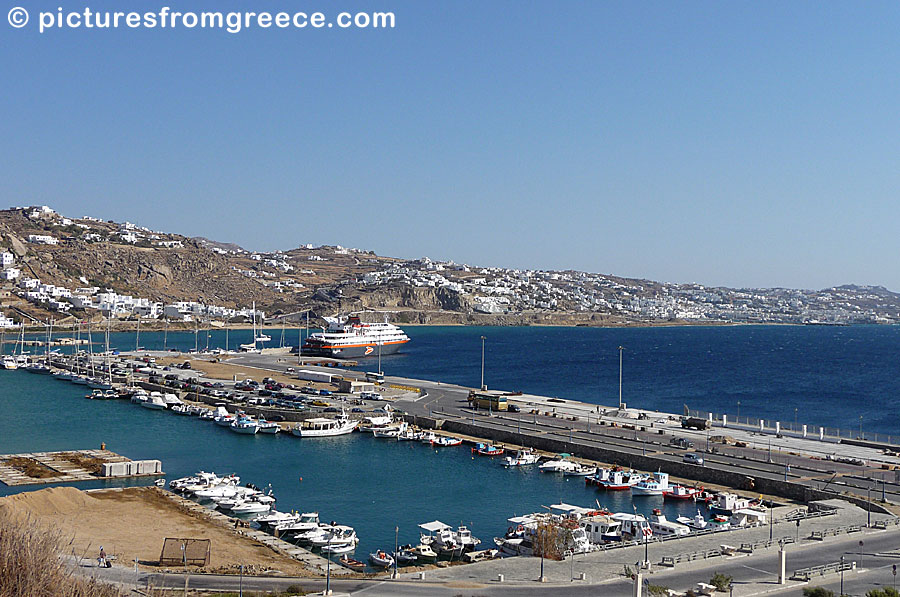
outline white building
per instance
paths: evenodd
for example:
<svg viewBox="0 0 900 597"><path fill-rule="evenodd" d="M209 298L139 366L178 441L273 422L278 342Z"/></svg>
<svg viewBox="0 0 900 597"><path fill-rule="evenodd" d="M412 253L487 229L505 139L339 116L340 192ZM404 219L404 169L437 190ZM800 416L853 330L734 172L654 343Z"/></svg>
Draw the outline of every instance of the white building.
<svg viewBox="0 0 900 597"><path fill-rule="evenodd" d="M8 268L0 271L0 279L7 280L7 281L16 279L20 276L21 272L18 268Z"/></svg>
<svg viewBox="0 0 900 597"><path fill-rule="evenodd" d="M28 235L28 242L38 244L42 244L57 245L59 240L49 235Z"/></svg>
<svg viewBox="0 0 900 597"><path fill-rule="evenodd" d="M12 253L8 252L2 252L0 255L0 264L3 268L10 266L14 263L15 257Z"/></svg>

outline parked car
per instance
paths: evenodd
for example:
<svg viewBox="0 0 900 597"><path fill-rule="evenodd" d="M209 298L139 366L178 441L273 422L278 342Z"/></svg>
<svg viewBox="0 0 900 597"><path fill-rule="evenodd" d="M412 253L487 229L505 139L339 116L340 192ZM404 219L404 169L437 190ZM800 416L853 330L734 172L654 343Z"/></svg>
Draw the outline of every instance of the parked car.
<svg viewBox="0 0 900 597"><path fill-rule="evenodd" d="M691 464L694 464L702 466L704 463L704 459L700 454L694 453L687 453L683 455L683 462Z"/></svg>
<svg viewBox="0 0 900 597"><path fill-rule="evenodd" d="M517 413L521 412L521 410L519 406L514 404L508 404L507 407L508 412L512 412Z"/></svg>

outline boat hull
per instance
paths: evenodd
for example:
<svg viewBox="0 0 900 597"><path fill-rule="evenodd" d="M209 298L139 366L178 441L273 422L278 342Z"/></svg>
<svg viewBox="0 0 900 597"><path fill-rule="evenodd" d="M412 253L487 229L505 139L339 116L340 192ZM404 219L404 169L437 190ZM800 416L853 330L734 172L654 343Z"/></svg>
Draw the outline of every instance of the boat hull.
<svg viewBox="0 0 900 597"><path fill-rule="evenodd" d="M378 346L375 342L345 347L338 347L318 346L313 344L303 345L303 354L343 359L355 359L369 357L378 355ZM381 346L381 356L396 354L408 340L391 343L386 343Z"/></svg>

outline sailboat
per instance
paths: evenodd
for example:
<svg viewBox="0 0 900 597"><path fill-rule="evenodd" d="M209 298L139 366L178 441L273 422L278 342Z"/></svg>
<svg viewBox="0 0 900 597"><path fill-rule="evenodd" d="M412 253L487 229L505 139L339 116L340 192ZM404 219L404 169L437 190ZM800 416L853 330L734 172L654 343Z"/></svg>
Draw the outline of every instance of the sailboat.
<svg viewBox="0 0 900 597"><path fill-rule="evenodd" d="M271 341L271 337L266 335L257 333L256 322L256 317L255 300L252 304L252 323L253 343L241 344L240 347L242 351L251 352L255 352L260 351L256 344L259 342L264 342Z"/></svg>

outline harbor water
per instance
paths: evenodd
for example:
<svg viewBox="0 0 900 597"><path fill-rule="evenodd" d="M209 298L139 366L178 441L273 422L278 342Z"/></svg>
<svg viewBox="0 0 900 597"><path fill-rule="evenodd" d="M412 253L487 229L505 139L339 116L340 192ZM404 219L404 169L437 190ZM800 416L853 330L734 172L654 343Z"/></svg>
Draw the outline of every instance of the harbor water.
<svg viewBox="0 0 900 597"><path fill-rule="evenodd" d="M485 336L485 383L492 388L564 398L612 406L618 404L619 346L623 346L623 399L629 406L678 413L686 406L707 411L822 426L857 429L861 420L864 431L898 435L900 422L900 326L751 326L621 328L408 326L404 328L412 340L397 354L383 357L382 368L386 374L478 387L481 373L481 336ZM111 345L121 350L174 348L185 350L226 347L226 331L217 328L210 331L169 333L151 332L111 334ZM227 336L229 349L253 340L251 330L231 330ZM284 333L284 344L295 346L303 331L288 328ZM361 360L360 369L375 370L379 364L376 357ZM273 328L271 347L282 343L281 331ZM95 332L92 339L99 345L103 336Z"/></svg>
<svg viewBox="0 0 900 597"><path fill-rule="evenodd" d="M505 469L498 459L473 456L467 446L435 449L426 444L375 438L363 432L334 438L302 439L288 435L241 435L207 421L139 407L126 400L94 401L83 398L88 389L47 376L18 371L0 371L0 453L11 453L96 448L103 442L109 449L133 459L161 459L168 479L189 475L200 469L241 476L242 483L271 484L281 510L318 511L321 519L354 526L361 540L355 555L363 560L377 548L393 550L396 526L401 544L418 541L418 524L438 519L454 526L468 524L485 548L493 547L492 537L506 532L508 517L542 510L544 506L563 502L590 507L598 502L613 511L632 511L631 492L604 492L587 486L582 478L540 473L536 467ZM695 505L663 503L662 497L633 498L638 511L647 514L661 506L670 518L696 515ZM81 489L150 484L152 480L140 479L78 483ZM0 487L0 496L45 486Z"/></svg>

